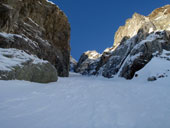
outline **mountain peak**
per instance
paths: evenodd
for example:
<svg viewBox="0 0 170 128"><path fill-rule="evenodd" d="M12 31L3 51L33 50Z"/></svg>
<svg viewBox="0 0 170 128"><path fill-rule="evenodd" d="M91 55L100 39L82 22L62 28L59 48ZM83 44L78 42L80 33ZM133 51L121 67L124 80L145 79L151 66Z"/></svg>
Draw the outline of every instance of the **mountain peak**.
<svg viewBox="0 0 170 128"><path fill-rule="evenodd" d="M124 26L119 27L119 28L116 33L114 39L114 46L116 46L116 48L124 37L132 37L136 35L140 29L147 29L146 33L149 33L150 30L148 29L152 27L155 30L169 30L170 28L170 5L166 5L162 7L154 10L149 16L144 16L137 13L133 13L135 14L131 18L127 20ZM149 24L149 28L148 26Z"/></svg>

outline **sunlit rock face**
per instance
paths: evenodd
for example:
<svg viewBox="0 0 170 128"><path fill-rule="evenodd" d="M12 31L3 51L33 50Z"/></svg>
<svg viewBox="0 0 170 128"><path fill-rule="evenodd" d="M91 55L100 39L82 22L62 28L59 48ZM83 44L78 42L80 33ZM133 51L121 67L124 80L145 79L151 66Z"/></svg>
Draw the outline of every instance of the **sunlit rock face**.
<svg viewBox="0 0 170 128"><path fill-rule="evenodd" d="M86 68L86 71L91 72L85 74L101 75L108 78L112 78L116 76L123 77L127 79L132 79L137 71L141 70L148 63L152 60L153 56L154 58L156 52L156 56L161 55L163 50L165 50L170 51L170 5L166 5L166 6L159 8L155 10L148 16L143 16L139 14L135 13L132 17L132 18L127 20L125 25L120 27L118 30L115 35L115 39L114 46L105 50L100 57L92 61L94 65L93 68ZM81 57L79 61L80 63L81 61ZM86 63L87 66L90 63ZM81 72L83 72L82 69Z"/></svg>
<svg viewBox="0 0 170 128"><path fill-rule="evenodd" d="M1 36L0 39L0 47L7 48L15 48L23 50L31 54L35 54L40 58L48 61L55 66L58 72L59 76L69 76L70 44L69 45L70 37L70 25L66 16L57 6L45 0L0 0L0 32L6 33L11 34L9 33L20 35L20 37L13 37L16 38L12 41L10 41ZM9 43L5 43L6 39Z"/></svg>
<svg viewBox="0 0 170 128"><path fill-rule="evenodd" d="M137 13L134 14L131 18L127 20L124 26L120 26L115 35L114 40L114 47L116 47L120 44L121 40L125 37L127 37L131 38L136 35L139 30L140 29L144 29L142 30L146 32L144 33L150 33L157 30L170 30L170 5L166 5L166 6L159 8L155 10L148 16L144 16Z"/></svg>

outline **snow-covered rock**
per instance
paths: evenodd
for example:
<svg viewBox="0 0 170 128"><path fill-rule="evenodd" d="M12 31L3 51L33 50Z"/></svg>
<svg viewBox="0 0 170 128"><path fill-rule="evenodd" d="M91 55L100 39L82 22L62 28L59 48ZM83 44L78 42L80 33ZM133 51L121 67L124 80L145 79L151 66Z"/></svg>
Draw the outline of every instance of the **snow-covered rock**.
<svg viewBox="0 0 170 128"><path fill-rule="evenodd" d="M145 34L140 32L135 36L122 42L121 43L112 53L110 57L104 66L100 67L102 70L103 68L102 75L109 78L115 77L113 76L117 75L123 77L127 79L132 79L134 76L136 71L140 70L141 69L153 58L153 54L157 52L157 53L162 54L162 51L165 50L170 51L170 38L169 34L170 32L166 31L159 31L148 34Z"/></svg>
<svg viewBox="0 0 170 128"><path fill-rule="evenodd" d="M152 60L147 63L146 66L137 72L135 74L136 77L134 79L145 81L147 80L150 81L160 80L159 79L165 80L169 79L170 75L170 51L164 50L163 50L161 54L158 54L158 52L154 53L153 56Z"/></svg>
<svg viewBox="0 0 170 128"><path fill-rule="evenodd" d="M118 75L127 79L132 79L136 71L140 70L141 69L153 58L153 54L155 54L156 53L161 55L163 51L163 50L167 49L166 50L170 51L170 37L167 37L167 33L169 33L170 32L162 31L157 31L147 36L147 38L141 41L134 46L124 61L122 65Z"/></svg>
<svg viewBox="0 0 170 128"><path fill-rule="evenodd" d="M95 73L95 68L97 67L98 63L100 60L101 54L97 53L99 52L93 51L88 51L84 53L83 53L80 58L75 69L75 72L80 73L84 75L91 74L91 75Z"/></svg>
<svg viewBox="0 0 170 128"><path fill-rule="evenodd" d="M58 77L57 71L53 65L52 65L47 61L42 60L35 56L27 54L27 53L21 50L9 48L9 49L0 48L0 80L12 80L16 79L19 80L24 80L34 82L44 83L53 82L57 81Z"/></svg>
<svg viewBox="0 0 170 128"><path fill-rule="evenodd" d="M71 56L70 57L70 71L73 72L74 72L75 69L77 65L77 61Z"/></svg>

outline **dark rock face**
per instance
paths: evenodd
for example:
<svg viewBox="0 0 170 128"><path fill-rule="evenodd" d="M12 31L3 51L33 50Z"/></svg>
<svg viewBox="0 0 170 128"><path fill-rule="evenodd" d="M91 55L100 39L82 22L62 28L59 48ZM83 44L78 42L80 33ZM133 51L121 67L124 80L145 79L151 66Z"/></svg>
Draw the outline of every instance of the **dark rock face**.
<svg viewBox="0 0 170 128"><path fill-rule="evenodd" d="M93 64L97 64L92 68L86 68L87 74L94 75L103 75L104 77L111 78L117 75L121 77L123 77L127 79L131 79L134 77L135 73L141 69L153 58L153 54L157 53L161 54L163 50L165 50L170 51L170 4L159 9L157 9L150 14L150 15L146 17L135 13L132 18L127 20L125 26L120 27L116 33L115 36L115 41L114 46L110 48L105 50L101 56L97 59L93 61ZM81 62L83 58L80 58L79 62ZM90 72L93 71L93 74L89 73L88 72ZM83 72L82 69L81 72Z"/></svg>
<svg viewBox="0 0 170 128"><path fill-rule="evenodd" d="M95 69L97 66L100 59L100 57L101 55L95 51L88 51L84 53L83 53L80 58L79 63L78 61L77 65L75 69L75 72L80 73L84 75L90 74L88 75L94 75L95 71Z"/></svg>
<svg viewBox="0 0 170 128"><path fill-rule="evenodd" d="M132 79L136 71L138 71L144 67L152 58L154 53L161 54L164 49L163 46L167 44L168 44L168 48L170 45L170 38L166 36L168 32L164 31L158 32L160 31L153 33L148 36L147 37L145 40L143 40L134 46L130 53L127 57L125 62L123 64L120 71L120 76L125 78L128 79ZM170 49L166 49L169 50L170 50Z"/></svg>
<svg viewBox="0 0 170 128"><path fill-rule="evenodd" d="M119 70L126 59L126 58L129 54L131 50L134 46L137 40L137 37L132 37L134 38L131 38L122 42L121 45L118 46L112 53L108 61L106 62L104 67L103 67L104 69L102 73L103 76L106 77L111 78L118 73Z"/></svg>
<svg viewBox="0 0 170 128"><path fill-rule="evenodd" d="M158 32L150 33L151 34L144 33L140 33L140 32L135 36L123 42L113 51L111 56L104 67L103 66L104 69L102 75L106 77L111 78L118 73L118 75L127 79L132 79L136 71L137 71L143 68L152 58L154 53L157 52L160 54L164 50L162 49L169 50L170 43L169 32L165 31L156 31Z"/></svg>
<svg viewBox="0 0 170 128"><path fill-rule="evenodd" d="M73 72L74 72L75 69L77 65L77 61L71 56L70 57L70 71Z"/></svg>
<svg viewBox="0 0 170 128"><path fill-rule="evenodd" d="M50 3L45 0L21 0L23 1L17 0L0 0L0 32L10 33L19 35L21 36L13 36L14 40L7 39L4 37L0 36L0 47L7 48L15 48L23 50L30 54L35 54L40 58L48 61L55 66L58 72L59 76L68 76L69 74L70 47L69 43L70 37L70 26L67 18L65 15L57 6Z"/></svg>
<svg viewBox="0 0 170 128"><path fill-rule="evenodd" d="M56 68L47 61L42 60L36 57L37 56L30 55L26 53L23 51L16 49L4 49L0 48L0 60L1 58L0 67L0 80L16 80L14 79L20 80L24 80L33 82L44 83L55 82L58 80L58 76Z"/></svg>

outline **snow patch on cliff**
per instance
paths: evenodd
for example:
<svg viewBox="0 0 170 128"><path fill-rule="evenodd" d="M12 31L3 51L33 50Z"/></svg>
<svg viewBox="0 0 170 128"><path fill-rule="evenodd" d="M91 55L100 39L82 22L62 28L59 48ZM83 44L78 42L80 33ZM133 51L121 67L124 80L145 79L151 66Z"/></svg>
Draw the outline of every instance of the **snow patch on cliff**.
<svg viewBox="0 0 170 128"><path fill-rule="evenodd" d="M2 70L9 71L13 69L13 67L18 66L22 66L23 63L30 62L30 61L34 64L42 63L46 63L49 61L42 60L37 57L33 55L30 55L25 52L24 51L12 48L6 49L0 48L0 70Z"/></svg>

